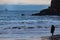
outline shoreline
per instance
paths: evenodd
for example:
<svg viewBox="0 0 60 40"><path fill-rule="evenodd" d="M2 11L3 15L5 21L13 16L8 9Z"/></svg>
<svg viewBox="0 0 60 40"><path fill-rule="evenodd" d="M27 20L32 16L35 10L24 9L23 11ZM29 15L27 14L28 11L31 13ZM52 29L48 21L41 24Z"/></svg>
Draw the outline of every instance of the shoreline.
<svg viewBox="0 0 60 40"><path fill-rule="evenodd" d="M41 37L35 37L27 38L15 37L16 38L12 37L0 37L0 40L52 40L51 37L52 36L43 36ZM60 34L56 35L54 35L53 38L55 40L60 40Z"/></svg>

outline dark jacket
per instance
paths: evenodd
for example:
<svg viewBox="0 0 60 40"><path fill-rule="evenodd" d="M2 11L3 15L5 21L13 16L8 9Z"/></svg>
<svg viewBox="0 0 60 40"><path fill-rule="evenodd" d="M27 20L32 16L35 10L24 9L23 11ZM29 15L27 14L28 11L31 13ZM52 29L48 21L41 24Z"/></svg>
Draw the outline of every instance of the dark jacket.
<svg viewBox="0 0 60 40"><path fill-rule="evenodd" d="M52 25L51 28L51 33L54 33L55 29L54 25Z"/></svg>

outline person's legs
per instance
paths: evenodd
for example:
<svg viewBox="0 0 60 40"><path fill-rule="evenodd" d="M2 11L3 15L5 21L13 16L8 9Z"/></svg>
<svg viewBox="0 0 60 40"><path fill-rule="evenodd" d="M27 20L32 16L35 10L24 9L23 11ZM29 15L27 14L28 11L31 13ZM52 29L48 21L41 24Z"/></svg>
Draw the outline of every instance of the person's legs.
<svg viewBox="0 0 60 40"><path fill-rule="evenodd" d="M54 40L53 35L55 33L52 33L51 40Z"/></svg>
<svg viewBox="0 0 60 40"><path fill-rule="evenodd" d="M52 33L52 37L54 34L55 33Z"/></svg>

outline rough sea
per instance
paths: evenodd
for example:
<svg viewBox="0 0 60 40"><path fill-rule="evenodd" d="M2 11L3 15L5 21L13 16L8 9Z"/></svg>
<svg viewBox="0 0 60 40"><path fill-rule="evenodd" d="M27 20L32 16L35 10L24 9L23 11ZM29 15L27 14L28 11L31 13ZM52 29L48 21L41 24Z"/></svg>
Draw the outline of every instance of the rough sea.
<svg viewBox="0 0 60 40"><path fill-rule="evenodd" d="M49 35L47 36L51 35L50 31L51 25L54 25L56 29L55 32L55 34L59 34L60 32L60 16L47 16L49 15L43 16L31 16L32 14L40 12L40 10L27 10L15 11L11 11L5 10L7 11L0 11L0 37L29 37L36 36L34 37L39 36L45 36ZM25 15L22 15L23 14Z"/></svg>

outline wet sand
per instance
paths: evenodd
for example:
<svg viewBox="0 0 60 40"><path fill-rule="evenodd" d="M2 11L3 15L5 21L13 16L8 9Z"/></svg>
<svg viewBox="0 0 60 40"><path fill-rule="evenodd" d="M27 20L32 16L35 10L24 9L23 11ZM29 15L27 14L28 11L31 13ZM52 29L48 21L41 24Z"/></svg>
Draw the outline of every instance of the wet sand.
<svg viewBox="0 0 60 40"><path fill-rule="evenodd" d="M39 38L0 38L0 40L42 40Z"/></svg>
<svg viewBox="0 0 60 40"><path fill-rule="evenodd" d="M59 35L49 36L47 36L41 37L41 40L60 40L60 33Z"/></svg>
<svg viewBox="0 0 60 40"><path fill-rule="evenodd" d="M18 37L0 37L0 40L60 40L60 33L59 35L49 36L38 37L34 37L24 38L20 37L22 38Z"/></svg>

